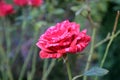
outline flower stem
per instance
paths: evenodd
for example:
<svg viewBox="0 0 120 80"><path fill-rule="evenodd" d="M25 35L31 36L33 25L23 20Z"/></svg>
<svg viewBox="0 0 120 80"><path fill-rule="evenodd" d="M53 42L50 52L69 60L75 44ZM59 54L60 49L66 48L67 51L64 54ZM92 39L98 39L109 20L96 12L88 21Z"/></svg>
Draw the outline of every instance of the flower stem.
<svg viewBox="0 0 120 80"><path fill-rule="evenodd" d="M45 74L47 70L48 64L48 59L45 59L44 62L43 69L42 80L44 80Z"/></svg>
<svg viewBox="0 0 120 80"><path fill-rule="evenodd" d="M68 61L68 58L66 62L65 62L67 70L69 80L72 80L72 76L71 72L70 65Z"/></svg>
<svg viewBox="0 0 120 80"><path fill-rule="evenodd" d="M11 44L10 41L11 43L10 36L9 27L8 29L9 25L7 19L8 18L4 18L2 19L3 21L3 26L2 24L5 36L6 44L6 49L5 53L2 53L2 56L4 60L3 61L5 66L6 64L7 68L6 72L8 76L9 80L13 80L13 77L10 65L9 57L8 56L10 52L10 48ZM7 28L6 29L6 27L7 27Z"/></svg>
<svg viewBox="0 0 120 80"><path fill-rule="evenodd" d="M94 43L96 31L96 28L93 28L92 38L91 45L90 53L88 57L87 63L85 69L86 72L89 68L92 57L94 50ZM87 80L87 76L85 76L84 75L83 80Z"/></svg>
<svg viewBox="0 0 120 80"><path fill-rule="evenodd" d="M34 52L32 60L32 69L30 75L29 77L28 75L28 80L33 80L36 68L36 64L37 60L36 62L37 54L37 48L34 48Z"/></svg>
<svg viewBox="0 0 120 80"><path fill-rule="evenodd" d="M22 25L21 29L21 33L20 38L21 38L18 45L15 50L16 55L15 53L14 57L11 62L13 64L16 59L18 56L19 52L21 48L21 44L22 45L25 38L24 37L26 31L25 31L27 24L27 19L28 15L27 17L25 10L26 12L26 8L24 9L23 7L22 12L23 18L22 23L21 27Z"/></svg>
<svg viewBox="0 0 120 80"><path fill-rule="evenodd" d="M47 78L50 73L55 65L56 60L54 59L52 59L52 60L48 68L48 69L47 68L48 62L48 60L45 60L44 68L46 68L47 70L46 70L44 69L43 73L44 71L43 75L42 80L47 80Z"/></svg>
<svg viewBox="0 0 120 80"><path fill-rule="evenodd" d="M71 80L76 80L78 78L82 77L84 75L80 74L82 75L78 75L72 78L74 79Z"/></svg>
<svg viewBox="0 0 120 80"><path fill-rule="evenodd" d="M101 62L100 67L103 67L104 64L107 56L108 54L109 49L112 42L115 37L114 37L117 26L120 13L118 10L116 17L113 29L111 38L109 42L105 51L105 53Z"/></svg>
<svg viewBox="0 0 120 80"><path fill-rule="evenodd" d="M22 67L19 78L18 79L18 80L22 80L26 69L30 59L31 59L33 47L33 45L30 49L29 54L28 54L26 59Z"/></svg>
<svg viewBox="0 0 120 80"><path fill-rule="evenodd" d="M100 64L101 69L102 68L104 64L108 54L109 49L115 37L115 35L118 33L115 34L116 29L117 27L118 21L120 14L120 12L118 10L116 17L113 29L110 41L109 41L104 54L102 60ZM98 80L98 76L97 78L96 76L94 80ZM119 31L118 30L118 32L119 32Z"/></svg>

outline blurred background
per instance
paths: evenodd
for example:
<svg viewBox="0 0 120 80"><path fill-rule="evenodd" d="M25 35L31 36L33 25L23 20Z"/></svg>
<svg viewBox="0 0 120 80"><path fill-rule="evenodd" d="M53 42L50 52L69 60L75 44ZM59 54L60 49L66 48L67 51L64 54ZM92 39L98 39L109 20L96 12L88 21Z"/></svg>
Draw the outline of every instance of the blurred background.
<svg viewBox="0 0 120 80"><path fill-rule="evenodd" d="M44 80L42 77L44 72L46 75L46 71L43 72L44 68L42 67L47 65L46 70L50 65L52 62L52 68L47 76L47 80L68 80L65 65L64 65L62 60L58 60L54 61L51 59L46 60L40 59L39 54L40 49L36 46L36 43L41 34L43 34L46 29L51 26L57 24L55 23L60 22L67 19L71 21L73 21L80 24L81 26L81 30L85 29L86 28L88 32L86 33L91 36L93 29L87 17L88 13L89 15L88 9L89 9L91 17L93 21L97 26L97 30L95 38L95 44L96 44L100 41L106 38L107 34L112 32L116 15L117 10L120 10L120 0L43 0L43 1L42 5L36 7L26 6L19 6L15 4L12 0L6 0L6 3L11 4L12 4L15 11L15 13L13 14L8 15L4 17L0 17L0 80ZM112 44L108 53L107 58L104 65L104 68L108 68L109 72L108 74L102 77L100 77L100 80L120 80L120 35L118 35L114 40ZM72 71L73 76L77 75L83 72L86 64L88 55L89 55L89 51L90 45L82 52L84 54L80 55L80 54L70 56L71 65ZM92 58L91 67L99 65L100 62L102 58L109 40L108 40L101 45L95 48L94 51ZM117 30L116 31L120 30L120 20L119 18ZM87 80L94 80L94 77L89 77L89 79ZM82 78L81 78L77 80L82 80Z"/></svg>

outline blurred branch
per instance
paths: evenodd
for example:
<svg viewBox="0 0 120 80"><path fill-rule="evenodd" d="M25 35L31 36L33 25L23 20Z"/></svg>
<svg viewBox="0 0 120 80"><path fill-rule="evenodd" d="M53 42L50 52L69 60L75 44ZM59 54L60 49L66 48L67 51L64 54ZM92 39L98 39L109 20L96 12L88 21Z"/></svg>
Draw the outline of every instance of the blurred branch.
<svg viewBox="0 0 120 80"><path fill-rule="evenodd" d="M94 47L95 48L99 47L101 45L112 38L113 37L109 35L111 34L108 34L105 39L104 39L96 44ZM114 33L114 37L117 37L120 33L120 29L118 32L117 31L115 35Z"/></svg>
<svg viewBox="0 0 120 80"><path fill-rule="evenodd" d="M120 11L117 11L117 13L114 25L112 33L113 35L115 32L117 27L118 21L120 15Z"/></svg>
<svg viewBox="0 0 120 80"><path fill-rule="evenodd" d="M89 69L91 60L92 60L92 56L94 52L94 43L96 31L96 28L93 28L92 38L91 43L90 53L88 57L87 64L86 62L85 72ZM85 76L84 75L83 80L87 80L87 76Z"/></svg>
<svg viewBox="0 0 120 80"><path fill-rule="evenodd" d="M67 71L68 76L69 80L72 80L72 75L69 62L68 56L66 56L65 58L64 56L64 61L66 65Z"/></svg>
<svg viewBox="0 0 120 80"><path fill-rule="evenodd" d="M18 54L21 48L22 43L24 40L24 35L26 31L25 31L27 24L27 19L28 15L26 13L26 8L22 8L23 21L22 22L21 27L22 25L21 30L21 32L20 39L21 37L20 41L15 50L15 54L16 53L14 57L11 62L14 63L14 62L18 56Z"/></svg>
<svg viewBox="0 0 120 80"><path fill-rule="evenodd" d="M97 27L97 23L94 22L92 18L90 13L90 9L88 7L88 14L87 18L92 26L90 27L95 28Z"/></svg>
<svg viewBox="0 0 120 80"><path fill-rule="evenodd" d="M35 48L35 51L34 48L33 44L32 46L31 46L26 59L23 65L20 73L19 80L22 80L23 77L27 66L29 61L31 58L32 53L33 49L35 53L34 54L32 60L32 70L30 74L31 76L30 75L29 79L32 79L35 72L36 60L37 54L37 50ZM37 37L36 37L39 33L39 31L35 31L36 33L35 32L33 36L35 36L33 40L33 43L34 45L37 39ZM39 30L39 29L38 28L38 30Z"/></svg>
<svg viewBox="0 0 120 80"><path fill-rule="evenodd" d="M84 75L78 75L72 78L74 79L71 80L76 80L78 78L82 77Z"/></svg>
<svg viewBox="0 0 120 80"><path fill-rule="evenodd" d="M35 47L33 54L34 52L32 60L32 69L30 74L28 80L33 80L35 71L36 69L36 63L37 53L37 49Z"/></svg>
<svg viewBox="0 0 120 80"><path fill-rule="evenodd" d="M55 64L55 61L57 60L53 59L52 60L48 68L44 74L43 75L42 80L47 80L47 78Z"/></svg>
<svg viewBox="0 0 120 80"><path fill-rule="evenodd" d="M117 26L118 21L120 13L118 10L117 13L114 25L111 38L110 37L110 41L109 41L104 54L102 60L100 64L100 67L103 67L104 64L107 56L108 54L109 49L115 37L114 37ZM95 80L98 80L98 77L95 77ZM117 34L120 33L119 30Z"/></svg>
<svg viewBox="0 0 120 80"><path fill-rule="evenodd" d="M44 75L46 72L48 65L48 59L45 59L44 62L43 68L42 79L43 80Z"/></svg>
<svg viewBox="0 0 120 80"><path fill-rule="evenodd" d="M93 47L96 48L101 45L107 41L111 38L111 37L109 32L106 37L106 38L99 42Z"/></svg>
<svg viewBox="0 0 120 80"><path fill-rule="evenodd" d="M89 54L87 62L85 67L85 71L87 71L89 69L91 60L92 60L92 56L94 52L94 45L96 32L97 29L96 28L97 26L93 20L90 13L90 8L88 8L88 14L87 19L88 19L90 23L92 28L93 28L92 37L91 43L90 54ZM83 76L83 80L87 80L87 76Z"/></svg>
<svg viewBox="0 0 120 80"><path fill-rule="evenodd" d="M2 65L2 66L4 70L1 71L1 72L5 72L7 74L7 76L5 75L5 77L8 77L9 78L9 80L13 80L12 72L9 64L9 61L5 52L5 53L3 48L0 48L0 55L3 59L2 59L2 63L5 65ZM5 70L4 68L6 67L7 69ZM6 66L4 67L4 66ZM0 46L1 47L1 46ZM1 69L0 70L1 70ZM3 73L4 74L4 73ZM3 76L4 76L4 75ZM4 77L3 78L4 78Z"/></svg>
<svg viewBox="0 0 120 80"><path fill-rule="evenodd" d="M30 48L29 54L28 54L26 59L22 67L19 78L18 79L18 80L22 80L27 66L32 54L33 46Z"/></svg>
<svg viewBox="0 0 120 80"><path fill-rule="evenodd" d="M112 42L115 37L113 36L116 34L114 34L116 30L117 26L118 20L120 13L118 10L116 17L113 29L111 38L109 42L105 51L105 53L101 62L100 67L103 67L105 61L108 53L109 48Z"/></svg>
<svg viewBox="0 0 120 80"><path fill-rule="evenodd" d="M8 56L10 52L10 49L11 49L10 46L11 46L11 43L10 42L12 41L10 40L9 24L8 24L8 21L6 17L2 18L2 23L1 23L3 27L3 34L5 34L5 43L6 43L6 46L3 46L6 47L6 49L3 49L1 42L0 45L2 47L2 49L1 49L1 55L3 57L2 61L5 67L6 66L6 69L3 70L7 74L9 80L13 80L12 70L11 72L10 61L9 61L9 57ZM6 29L5 29L6 28ZM3 66L3 65L2 65ZM3 68L4 68L4 67Z"/></svg>

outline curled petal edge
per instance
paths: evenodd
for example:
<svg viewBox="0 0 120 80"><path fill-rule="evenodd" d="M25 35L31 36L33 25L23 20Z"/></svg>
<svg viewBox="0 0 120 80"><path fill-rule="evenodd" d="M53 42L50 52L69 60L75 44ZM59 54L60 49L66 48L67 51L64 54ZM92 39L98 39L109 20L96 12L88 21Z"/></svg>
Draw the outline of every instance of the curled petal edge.
<svg viewBox="0 0 120 80"><path fill-rule="evenodd" d="M59 58L63 56L63 54L59 53L48 53L44 51L40 51L39 55L42 59L47 58Z"/></svg>

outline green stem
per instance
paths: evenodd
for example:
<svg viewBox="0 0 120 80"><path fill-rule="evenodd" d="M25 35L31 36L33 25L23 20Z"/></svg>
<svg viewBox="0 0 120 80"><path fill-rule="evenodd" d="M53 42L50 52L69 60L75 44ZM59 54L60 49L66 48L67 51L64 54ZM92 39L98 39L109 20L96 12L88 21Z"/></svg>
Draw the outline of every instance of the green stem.
<svg viewBox="0 0 120 80"><path fill-rule="evenodd" d="M19 78L18 80L22 80L23 77L27 66L32 54L33 46L30 48L30 51L22 67Z"/></svg>
<svg viewBox="0 0 120 80"><path fill-rule="evenodd" d="M107 57L110 46L114 38L114 35L112 35L110 40L106 48L105 52L103 56L103 58L100 64L101 69L102 68L104 64ZM98 77L96 75L95 80L98 80Z"/></svg>
<svg viewBox="0 0 120 80"><path fill-rule="evenodd" d="M10 48L11 44L10 33L9 26L10 28L9 24L10 25L7 18L5 18L7 17L3 18L3 27L5 35L6 47L6 54L8 55L10 52L10 50L11 46Z"/></svg>
<svg viewBox="0 0 120 80"><path fill-rule="evenodd" d="M109 36L107 37L103 40L97 43L94 47L95 48L99 47L100 46L104 43L112 38L112 36ZM114 38L118 36L120 33L120 29L114 36Z"/></svg>
<svg viewBox="0 0 120 80"><path fill-rule="evenodd" d="M44 70L47 72L42 71L44 72L42 79L43 80L47 80L47 78L53 68L55 64L55 61L57 60L53 59L52 60L48 68L48 70ZM47 64L46 66L43 66L47 68Z"/></svg>
<svg viewBox="0 0 120 80"><path fill-rule="evenodd" d="M5 52L1 49L1 51L0 52L2 53L0 54L2 56L3 60L2 60L2 64L4 65L2 67L5 68L3 67L5 65L5 66L7 66L7 71L5 71L5 69L1 71L4 72L3 74L7 74L8 75L9 80L13 80L13 76L12 76L12 73L10 68L9 61L6 55L5 55ZM5 75L6 78L7 76ZM3 76L4 76L4 75ZM4 78L4 77L3 78Z"/></svg>
<svg viewBox="0 0 120 80"><path fill-rule="evenodd" d="M78 75L72 78L74 79L71 80L76 80L78 78L82 77L84 75Z"/></svg>
<svg viewBox="0 0 120 80"><path fill-rule="evenodd" d="M6 45L6 52L1 54L4 54L2 55L4 60L3 61L4 63L7 67L7 71L6 72L9 78L9 80L13 80L13 77L12 72L10 67L9 60L8 56L10 52L10 48L11 44L10 41L11 43L10 38L10 33L8 29L9 29L8 22L6 18L3 18L3 28L5 33ZM6 24L6 22L7 22L7 23ZM5 28L6 28L6 29L5 30Z"/></svg>
<svg viewBox="0 0 120 80"><path fill-rule="evenodd" d="M112 42L114 39L119 33L119 30L115 35L115 32L117 28L118 21L120 14L120 12L118 10L117 12L114 24L112 34L110 41L109 41L104 54L102 60L100 64L101 69L102 68L104 64L108 54L109 49L112 43ZM97 75L94 80L98 80L98 79Z"/></svg>
<svg viewBox="0 0 120 80"><path fill-rule="evenodd" d="M54 66L56 61L55 59L52 59L51 64L50 63L49 67L47 71L47 75L50 73Z"/></svg>
<svg viewBox="0 0 120 80"><path fill-rule="evenodd" d="M114 37L117 26L119 17L120 16L120 12L118 11L117 10L117 15L116 16L114 25L111 38L109 42L105 51L105 53L101 62L100 67L103 67L104 64L107 56L108 54L108 52L113 40L114 40L115 37Z"/></svg>
<svg viewBox="0 0 120 80"><path fill-rule="evenodd" d="M90 53L88 57L87 63L85 68L85 72L89 69L91 60L92 58L92 56L94 52L94 44L95 40L96 28L93 28L92 38L91 45ZM87 76L85 76L84 75L83 80L87 80Z"/></svg>
<svg viewBox="0 0 120 80"><path fill-rule="evenodd" d="M107 46L104 54L102 60L100 64L100 67L103 67L104 64L108 54L109 49L112 43L112 42L114 39L119 33L119 31L115 34L116 29L117 27L118 21L120 14L119 10L118 12L117 10L117 15L116 16L114 25L111 38ZM98 80L98 79L97 75L94 80Z"/></svg>
<svg viewBox="0 0 120 80"><path fill-rule="evenodd" d="M19 79L17 80L22 80L23 76L24 76L25 70L29 61L31 58L32 52L34 48L34 46L31 46L30 51L29 50L28 55L22 67L22 69L20 73ZM36 39L35 37L35 40L32 41L34 41L33 44L35 44ZM33 67L32 65L33 68L35 68L35 62ZM36 35L35 33L34 37ZM36 56L35 54L34 57Z"/></svg>
<svg viewBox="0 0 120 80"><path fill-rule="evenodd" d="M27 80L33 80L34 75L36 68L36 63L37 53L37 49L35 47L35 49L32 60L32 70L29 77L31 77Z"/></svg>
<svg viewBox="0 0 120 80"><path fill-rule="evenodd" d="M10 54L10 49L11 49L11 39L10 39L10 31L9 30L8 31L6 31L6 39L7 41L6 42L7 42L7 51L6 52L7 54L6 53L7 61L6 61L7 63L6 63L8 67L8 71L7 72L10 79L10 80L13 80L12 72L10 67L10 61L9 61L9 58L7 57L7 55L9 55ZM10 27L8 26L9 24L8 24L8 21L6 19L7 23L6 23L6 27ZM9 28L8 28L9 29Z"/></svg>
<svg viewBox="0 0 120 80"><path fill-rule="evenodd" d="M109 42L105 51L105 53L101 62L100 67L103 67L104 64L107 56L108 54L109 49L112 42L114 38L114 35L112 35L112 37Z"/></svg>
<svg viewBox="0 0 120 80"><path fill-rule="evenodd" d="M47 70L48 64L48 59L46 59L44 60L43 71L42 76L42 80L44 80L45 74Z"/></svg>
<svg viewBox="0 0 120 80"><path fill-rule="evenodd" d="M67 70L69 80L72 80L72 75L69 62L68 63L68 58L66 62L65 62Z"/></svg>
<svg viewBox="0 0 120 80"><path fill-rule="evenodd" d="M28 15L26 15L26 7L25 9L23 8L22 10L23 14L22 12L23 17L22 28L22 35L24 35L24 33L23 33L27 23L27 19Z"/></svg>
<svg viewBox="0 0 120 80"><path fill-rule="evenodd" d="M8 80L8 76L5 75L7 75L7 71L4 69L5 61L6 61L5 52L1 44L0 47L0 58L1 56L0 61L0 69L2 80Z"/></svg>
<svg viewBox="0 0 120 80"><path fill-rule="evenodd" d="M6 29L5 34L7 47L6 53L9 54L10 52L10 50L11 46L10 48L11 44L10 37L10 33L8 29L10 28ZM6 24L7 24L7 23L6 22ZM6 25L6 27L7 27L7 26Z"/></svg>
<svg viewBox="0 0 120 80"><path fill-rule="evenodd" d="M22 24L21 27L22 25L21 30L21 36L20 34L21 39L16 49L15 48L15 53L16 53L14 57L11 62L11 63L15 63L14 62L16 59L20 50L22 43L24 40L24 35L26 31L25 31L27 24L27 19L28 15L26 15L26 8L22 8L22 12L23 18Z"/></svg>

